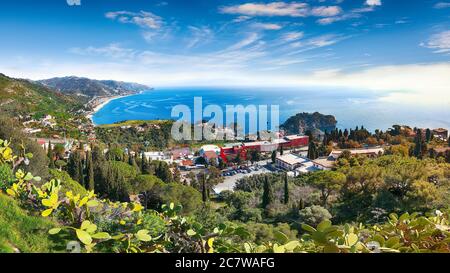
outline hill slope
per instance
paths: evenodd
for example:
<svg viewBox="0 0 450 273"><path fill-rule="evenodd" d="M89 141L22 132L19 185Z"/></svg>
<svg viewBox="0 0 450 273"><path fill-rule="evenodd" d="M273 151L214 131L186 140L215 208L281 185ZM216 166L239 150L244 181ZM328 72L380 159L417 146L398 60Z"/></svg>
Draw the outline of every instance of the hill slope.
<svg viewBox="0 0 450 273"><path fill-rule="evenodd" d="M124 82L109 80L96 80L85 78L71 76L69 77L54 78L37 81L40 83L51 88L53 88L63 93L87 97L92 98L98 96L107 96L124 95L142 92L151 89L150 87L141 84Z"/></svg>
<svg viewBox="0 0 450 273"><path fill-rule="evenodd" d="M0 73L0 114L8 116L28 115L29 114L39 115L48 114L60 115L74 109L81 107L81 104L74 98L27 80L10 78Z"/></svg>
<svg viewBox="0 0 450 273"><path fill-rule="evenodd" d="M16 201L9 197L1 193L0 194L0 253L18 252L37 253L53 252L54 249L61 249L62 246L57 244L49 238L48 230L55 226L55 223L48 219L38 216L31 216L24 210L19 207Z"/></svg>

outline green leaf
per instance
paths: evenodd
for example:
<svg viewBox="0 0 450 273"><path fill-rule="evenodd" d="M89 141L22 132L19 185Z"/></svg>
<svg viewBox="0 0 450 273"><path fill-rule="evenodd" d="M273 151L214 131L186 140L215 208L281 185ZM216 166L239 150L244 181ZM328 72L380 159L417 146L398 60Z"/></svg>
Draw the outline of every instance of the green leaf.
<svg viewBox="0 0 450 273"><path fill-rule="evenodd" d="M380 246L384 246L385 242L385 241L384 237L378 234L375 234L372 238L373 241L378 242Z"/></svg>
<svg viewBox="0 0 450 273"><path fill-rule="evenodd" d="M111 236L106 232L98 232L100 233L96 233L90 236L93 238L96 239L101 239L106 240L111 239Z"/></svg>
<svg viewBox="0 0 450 273"><path fill-rule="evenodd" d="M284 246L284 247L286 250L287 251L294 251L299 245L300 247L300 242L298 241L291 241L287 243Z"/></svg>
<svg viewBox="0 0 450 273"><path fill-rule="evenodd" d="M92 242L92 237L85 231L80 229L76 229L76 234L78 238L82 243L86 245L90 245Z"/></svg>
<svg viewBox="0 0 450 273"><path fill-rule="evenodd" d="M354 233L350 233L349 235L348 233L347 239L348 245L351 246L355 245L358 241L358 236L355 234Z"/></svg>
<svg viewBox="0 0 450 273"><path fill-rule="evenodd" d="M86 220L82 222L80 229L85 230L91 225L91 222L87 220Z"/></svg>
<svg viewBox="0 0 450 273"><path fill-rule="evenodd" d="M99 202L96 200L92 200L88 201L86 205L89 207L95 207L99 205Z"/></svg>
<svg viewBox="0 0 450 273"><path fill-rule="evenodd" d="M187 232L188 237L189 236L193 236L197 234L193 229L189 229Z"/></svg>
<svg viewBox="0 0 450 273"><path fill-rule="evenodd" d="M402 214L399 219L399 221L402 221L410 219L409 218L409 213L405 212L407 213Z"/></svg>
<svg viewBox="0 0 450 273"><path fill-rule="evenodd" d="M146 242L151 241L152 237L148 234L149 231L144 229L143 230L139 230L136 234L136 237L138 240Z"/></svg>
<svg viewBox="0 0 450 273"><path fill-rule="evenodd" d="M311 233L317 232L316 231L316 229L311 226L306 224L302 224L301 226L303 230L307 231Z"/></svg>
<svg viewBox="0 0 450 273"><path fill-rule="evenodd" d="M52 235L58 234L61 230L61 228L53 228L51 229L50 229L48 233Z"/></svg>
<svg viewBox="0 0 450 273"><path fill-rule="evenodd" d="M251 249L251 245L250 244L246 242L245 244L244 242L244 248L246 253L252 253Z"/></svg>
<svg viewBox="0 0 450 273"><path fill-rule="evenodd" d="M280 245L282 246L278 246L278 244L274 244L273 248L273 252L276 253L285 253L285 249L284 246Z"/></svg>
<svg viewBox="0 0 450 273"><path fill-rule="evenodd" d="M284 243L288 242L289 238L283 233L277 230L275 231L274 232L274 236L277 241L278 242L282 244L286 244Z"/></svg>
<svg viewBox="0 0 450 273"><path fill-rule="evenodd" d="M41 214L43 217L47 217L52 213L53 209L49 208L51 209L44 210Z"/></svg>
<svg viewBox="0 0 450 273"><path fill-rule="evenodd" d="M326 229L330 227L331 227L332 223L332 222L328 220L326 220L322 221L317 227L317 230L322 232Z"/></svg>
<svg viewBox="0 0 450 273"><path fill-rule="evenodd" d="M387 248L391 248L396 245L400 242L400 239L397 237L393 237L389 238L385 243L385 245Z"/></svg>

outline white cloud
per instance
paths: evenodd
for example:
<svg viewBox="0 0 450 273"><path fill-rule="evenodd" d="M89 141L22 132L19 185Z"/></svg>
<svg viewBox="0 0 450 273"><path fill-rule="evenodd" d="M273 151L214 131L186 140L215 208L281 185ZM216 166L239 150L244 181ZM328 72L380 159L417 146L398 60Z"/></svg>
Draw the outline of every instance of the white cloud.
<svg viewBox="0 0 450 273"><path fill-rule="evenodd" d="M109 57L115 59L129 59L134 58L136 54L135 50L122 47L119 43L113 43L103 47L94 47L90 46L86 48L82 48L76 47L69 49L69 52L74 54L88 56L98 56Z"/></svg>
<svg viewBox="0 0 450 273"><path fill-rule="evenodd" d="M450 2L439 2L435 4L434 7L436 9L441 9L450 8Z"/></svg>
<svg viewBox="0 0 450 273"><path fill-rule="evenodd" d="M320 7L316 7L311 10L311 14L315 16L322 17L329 17L339 15L342 11L342 9L338 6L322 6Z"/></svg>
<svg viewBox="0 0 450 273"><path fill-rule="evenodd" d="M248 3L240 5L229 6L221 7L220 12L228 14L240 14L250 16L282 16L301 17L305 17L308 12L308 5L304 3L300 3L292 2L294 3L275 2L265 4L261 3Z"/></svg>
<svg viewBox="0 0 450 273"><path fill-rule="evenodd" d="M239 16L231 21L234 23L237 23L246 21L252 18L250 16L246 16L243 15Z"/></svg>
<svg viewBox="0 0 450 273"><path fill-rule="evenodd" d="M295 41L296 40L300 39L304 36L304 32L286 32L282 37L283 40L287 42Z"/></svg>
<svg viewBox="0 0 450 273"><path fill-rule="evenodd" d="M88 58L65 62L58 60L37 60L24 56L25 63L0 63L0 70L9 76L36 80L45 78L72 75L100 79L110 79L145 83L156 87L165 86L175 86L204 85L227 86L234 85L238 86L309 87L339 87L376 92L385 100L401 103L424 104L432 104L450 106L450 98L447 93L450 85L450 63L415 64L386 66L359 69L355 72L347 72L329 68L311 73L305 72L301 74L283 71L278 73L271 70L265 72L251 69L241 64L251 58L260 57L263 53L255 49L245 52L237 51L223 52L212 55L167 55L145 51L135 55L136 59L132 62L97 62L92 58ZM301 63L301 59L286 58L278 60L272 59L281 66L289 65L296 61Z"/></svg>
<svg viewBox="0 0 450 273"><path fill-rule="evenodd" d="M253 24L253 27L266 30L279 30L283 27L281 25L272 23L257 23Z"/></svg>
<svg viewBox="0 0 450 273"><path fill-rule="evenodd" d="M237 50L245 47L250 45L254 43L260 39L260 37L258 33L250 33L247 37L240 41L234 44L227 49L230 50Z"/></svg>
<svg viewBox="0 0 450 273"><path fill-rule="evenodd" d="M370 6L381 6L382 4L381 0L366 0L366 4Z"/></svg>
<svg viewBox="0 0 450 273"><path fill-rule="evenodd" d="M206 43L210 41L214 35L213 31L209 28L205 26L197 27L193 26L190 26L187 28L191 31L192 35L191 39L189 41L187 46L188 48L192 48L196 46L201 43Z"/></svg>
<svg viewBox="0 0 450 273"><path fill-rule="evenodd" d="M121 23L129 23L137 25L143 28L154 29L159 29L162 25L162 18L153 14L154 13L143 11L138 12L122 11L117 11L113 12L108 12L104 15L108 18L112 20L116 20Z"/></svg>
<svg viewBox="0 0 450 273"><path fill-rule="evenodd" d="M434 53L449 53L450 51L450 29L449 31L445 31L432 35L429 40L425 43L421 43L421 46L432 49L434 49Z"/></svg>

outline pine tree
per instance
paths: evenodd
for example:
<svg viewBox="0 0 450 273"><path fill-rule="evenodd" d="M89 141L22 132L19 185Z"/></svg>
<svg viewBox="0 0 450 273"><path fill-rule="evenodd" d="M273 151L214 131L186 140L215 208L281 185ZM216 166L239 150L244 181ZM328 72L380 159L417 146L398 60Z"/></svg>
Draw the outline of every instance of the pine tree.
<svg viewBox="0 0 450 273"><path fill-rule="evenodd" d="M88 152L86 157L86 167L87 171L86 176L86 185L88 189L92 191L95 187L94 168L92 157L92 153L90 152Z"/></svg>
<svg viewBox="0 0 450 273"><path fill-rule="evenodd" d="M288 176L286 171L284 178L284 204L288 204L289 202L289 193Z"/></svg>
<svg viewBox="0 0 450 273"><path fill-rule="evenodd" d="M263 189L262 203L262 207L265 209L271 204L273 203L274 199L274 195L272 187L268 179L268 176L265 176L264 184Z"/></svg>

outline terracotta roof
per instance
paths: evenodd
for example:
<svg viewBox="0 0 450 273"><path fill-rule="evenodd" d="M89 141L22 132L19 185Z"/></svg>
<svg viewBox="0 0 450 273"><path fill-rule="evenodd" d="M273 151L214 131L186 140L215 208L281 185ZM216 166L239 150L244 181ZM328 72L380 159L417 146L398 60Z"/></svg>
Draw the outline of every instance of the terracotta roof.
<svg viewBox="0 0 450 273"><path fill-rule="evenodd" d="M206 151L203 153L204 157L205 157L209 159L216 158L218 158L218 156L216 152L214 151Z"/></svg>

